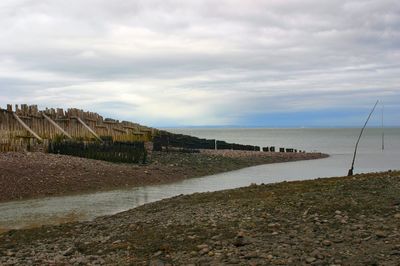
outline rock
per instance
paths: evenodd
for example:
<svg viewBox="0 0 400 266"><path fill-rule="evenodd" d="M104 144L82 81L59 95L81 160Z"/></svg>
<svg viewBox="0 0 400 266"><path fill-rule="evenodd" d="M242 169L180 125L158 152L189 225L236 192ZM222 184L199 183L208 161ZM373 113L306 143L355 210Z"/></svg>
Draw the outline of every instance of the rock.
<svg viewBox="0 0 400 266"><path fill-rule="evenodd" d="M216 235L211 238L213 240L218 240L221 236L220 235Z"/></svg>
<svg viewBox="0 0 400 266"><path fill-rule="evenodd" d="M163 261L159 259L154 259L156 260L152 260L150 263L150 266L165 266L165 265L164 261Z"/></svg>
<svg viewBox="0 0 400 266"><path fill-rule="evenodd" d="M73 247L71 247L69 248L63 252L64 257L65 256L69 256L73 254L75 250Z"/></svg>
<svg viewBox="0 0 400 266"><path fill-rule="evenodd" d="M210 247L206 244L200 244L202 245L198 245L197 248L197 249L201 250L207 248L208 248Z"/></svg>
<svg viewBox="0 0 400 266"><path fill-rule="evenodd" d="M234 240L233 244L237 247L248 245L252 243L252 241L249 237L243 236L237 236Z"/></svg>
<svg viewBox="0 0 400 266"><path fill-rule="evenodd" d="M210 249L209 248L205 248L201 250L197 253L200 255L203 255L209 253L210 251Z"/></svg>
<svg viewBox="0 0 400 266"><path fill-rule="evenodd" d="M162 255L164 253L162 251L158 251L152 255L154 256L152 257L157 257Z"/></svg>
<svg viewBox="0 0 400 266"><path fill-rule="evenodd" d="M280 227L280 224L278 223L270 223L269 222L268 227L272 228L276 227Z"/></svg>
<svg viewBox="0 0 400 266"><path fill-rule="evenodd" d="M309 264L314 262L315 260L316 262L316 258L314 257L307 257L306 260L307 264L308 262Z"/></svg>
<svg viewBox="0 0 400 266"><path fill-rule="evenodd" d="M400 219L400 213L398 213L394 215L394 218L399 219Z"/></svg>
<svg viewBox="0 0 400 266"><path fill-rule="evenodd" d="M259 254L258 256L257 252L251 252L247 254L243 257L246 259L248 259L259 258Z"/></svg>
<svg viewBox="0 0 400 266"><path fill-rule="evenodd" d="M317 249L315 250L314 251L310 253L310 257L314 257L318 259L322 259L320 260L324 259L325 256L322 254L320 250Z"/></svg>
<svg viewBox="0 0 400 266"><path fill-rule="evenodd" d="M57 263L59 263L65 260L65 257L62 255L57 255L54 257L54 261Z"/></svg>
<svg viewBox="0 0 400 266"><path fill-rule="evenodd" d="M386 238L387 237L387 233L383 231L379 230L375 232L375 235L379 238Z"/></svg>
<svg viewBox="0 0 400 266"><path fill-rule="evenodd" d="M75 259L75 263L79 264L83 264L84 265L88 264L88 260L84 257L79 257Z"/></svg>
<svg viewBox="0 0 400 266"><path fill-rule="evenodd" d="M323 240L322 243L324 246L331 246L332 242L328 240Z"/></svg>

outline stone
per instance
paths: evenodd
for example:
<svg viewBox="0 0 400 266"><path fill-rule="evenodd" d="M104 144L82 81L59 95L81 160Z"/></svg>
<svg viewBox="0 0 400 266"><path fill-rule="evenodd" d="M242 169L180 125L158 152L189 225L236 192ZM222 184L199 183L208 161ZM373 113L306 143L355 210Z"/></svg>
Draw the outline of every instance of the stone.
<svg viewBox="0 0 400 266"><path fill-rule="evenodd" d="M260 256L256 253L258 252L251 252L247 254L243 257L246 259L250 259L257 258Z"/></svg>
<svg viewBox="0 0 400 266"><path fill-rule="evenodd" d="M317 260L316 259L315 257L307 257L306 260L307 263L312 263Z"/></svg>
<svg viewBox="0 0 400 266"><path fill-rule="evenodd" d="M210 247L206 244L200 244L202 245L199 245L198 244L197 249L201 250Z"/></svg>
<svg viewBox="0 0 400 266"><path fill-rule="evenodd" d="M205 248L201 250L200 250L198 254L201 255L202 255L206 254L210 252L209 248Z"/></svg>
<svg viewBox="0 0 400 266"><path fill-rule="evenodd" d="M383 238L387 237L387 236L386 232L379 230L375 232L375 235L379 238Z"/></svg>
<svg viewBox="0 0 400 266"><path fill-rule="evenodd" d="M152 257L157 257L162 255L164 253L162 251L158 251L152 255L154 256Z"/></svg>
<svg viewBox="0 0 400 266"><path fill-rule="evenodd" d="M74 252L74 248L73 247L69 247L68 249L63 252L64 257L65 256L69 256L73 254Z"/></svg>
<svg viewBox="0 0 400 266"><path fill-rule="evenodd" d="M322 243L324 246L331 246L332 242L328 240L323 240Z"/></svg>
<svg viewBox="0 0 400 266"><path fill-rule="evenodd" d="M150 266L165 266L165 264L162 260L158 259L154 260L153 259L150 263Z"/></svg>
<svg viewBox="0 0 400 266"><path fill-rule="evenodd" d="M237 236L235 239L233 244L237 247L248 245L252 243L251 239L249 237L241 236Z"/></svg>

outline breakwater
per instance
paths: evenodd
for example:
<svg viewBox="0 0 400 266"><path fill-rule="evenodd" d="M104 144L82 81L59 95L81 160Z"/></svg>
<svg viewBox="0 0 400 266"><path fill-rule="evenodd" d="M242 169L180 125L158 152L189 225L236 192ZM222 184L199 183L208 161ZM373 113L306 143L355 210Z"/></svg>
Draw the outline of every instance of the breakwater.
<svg viewBox="0 0 400 266"><path fill-rule="evenodd" d="M94 142L72 141L64 141L58 142L54 141L49 144L48 151L50 153L68 155L92 159L108 161L118 163L146 163L147 156L147 152L145 148L144 142L140 141L134 142Z"/></svg>
<svg viewBox="0 0 400 266"><path fill-rule="evenodd" d="M154 150L158 151L169 150L169 148L176 148L185 150L188 149L204 149L227 150L257 151L270 152L275 152L276 150L275 146L262 147L255 145L246 145L234 143L213 139L200 138L188 135L182 134L177 134L166 131L159 131L157 135L153 139L153 146ZM290 153L303 152L292 148L279 148L279 152L286 152Z"/></svg>
<svg viewBox="0 0 400 266"><path fill-rule="evenodd" d="M111 139L112 141L123 142L151 141L152 137L156 134L157 130L153 128L148 127L132 122L115 120L110 118L104 118L99 114L78 109L72 108L65 110L61 108L54 109L50 107L40 111L36 105L29 105L23 104L18 106L7 105L6 109L0 109L0 152L13 151L46 149L51 141L59 139L67 139L77 141L97 141L101 142L105 139Z"/></svg>
<svg viewBox="0 0 400 266"><path fill-rule="evenodd" d="M104 118L97 113L84 111L76 108L70 108L66 110L59 108L46 108L40 111L36 105L29 105L25 104L13 106L9 104L5 109L0 108L0 152L15 151L24 151L22 150L35 151L39 150L47 151L51 143L68 140L69 145L73 145L72 142L78 142L76 145L87 145L93 142L103 143L106 141L111 143L115 142L124 143L129 146L129 143L143 142L148 150L152 148L156 151L168 151L172 148L183 150L195 151L201 149L232 150L273 152L277 151L282 152L297 152L297 149L287 148L276 148L275 146L263 147L252 145L246 145L234 143L213 139L205 139L182 134L176 134L127 121L121 121L109 118ZM97 143L90 146L90 154L94 153L93 147L100 144ZM79 144L79 142L85 142L87 144ZM97 147L99 151L104 148ZM111 145L106 145L108 150Z"/></svg>

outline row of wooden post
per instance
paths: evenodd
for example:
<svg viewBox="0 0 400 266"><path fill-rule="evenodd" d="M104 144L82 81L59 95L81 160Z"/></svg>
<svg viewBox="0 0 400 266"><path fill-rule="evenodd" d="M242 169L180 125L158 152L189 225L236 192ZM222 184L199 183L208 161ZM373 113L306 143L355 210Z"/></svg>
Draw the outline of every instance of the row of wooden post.
<svg viewBox="0 0 400 266"><path fill-rule="evenodd" d="M103 137L117 141L131 142L138 141L150 141L156 132L155 129L143 126L139 124L126 121L121 122L117 120L107 118L105 119L97 113L87 112L78 109L72 108L65 111L62 108L39 110L35 104L30 106L24 104L20 106L16 105L14 111L12 105L7 105L6 109L0 109L0 151L13 151L22 149L37 144L43 144L45 140L53 140L57 138L73 139L88 141L94 140L101 141Z"/></svg>

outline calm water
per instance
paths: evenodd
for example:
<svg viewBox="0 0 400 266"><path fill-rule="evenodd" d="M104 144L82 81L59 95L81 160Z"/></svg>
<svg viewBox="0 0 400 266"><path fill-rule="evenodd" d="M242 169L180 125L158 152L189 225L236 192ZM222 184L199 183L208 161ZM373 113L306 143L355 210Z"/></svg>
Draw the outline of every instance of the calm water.
<svg viewBox="0 0 400 266"><path fill-rule="evenodd" d="M22 228L27 226L58 223L70 220L88 220L103 215L114 214L150 202L183 194L219 190L246 186L252 183L268 183L289 180L311 179L321 177L346 175L349 168L356 139L359 133L359 129L170 129L170 131L208 138L214 138L238 143L264 146L291 147L308 151L319 151L327 153L332 156L325 159L258 166L216 175L182 181L163 185L138 187L126 190L119 190L81 195L12 202L0 204L0 229ZM381 150L381 129L367 129L359 147L359 154L356 161L355 168L355 173L377 171L382 171L390 169L400 169L400 129L385 129L385 151Z"/></svg>

